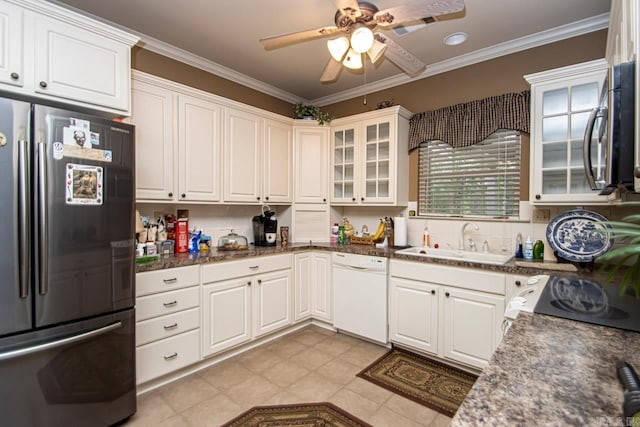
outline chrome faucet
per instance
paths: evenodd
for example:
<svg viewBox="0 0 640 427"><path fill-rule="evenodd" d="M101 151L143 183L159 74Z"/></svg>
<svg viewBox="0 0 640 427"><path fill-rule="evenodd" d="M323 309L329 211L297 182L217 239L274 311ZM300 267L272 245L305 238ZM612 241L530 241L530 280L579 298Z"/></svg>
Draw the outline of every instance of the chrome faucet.
<svg viewBox="0 0 640 427"><path fill-rule="evenodd" d="M479 231L479 226L476 224L472 222L465 222L462 226L460 231L458 245L459 250L464 250L464 246L465 234L467 226L472 226L475 231Z"/></svg>

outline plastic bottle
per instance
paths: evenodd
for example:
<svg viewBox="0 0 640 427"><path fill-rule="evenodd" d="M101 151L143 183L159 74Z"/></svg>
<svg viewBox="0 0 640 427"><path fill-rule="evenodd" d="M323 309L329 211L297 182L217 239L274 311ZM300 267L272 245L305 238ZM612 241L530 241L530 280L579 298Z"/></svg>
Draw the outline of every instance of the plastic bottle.
<svg viewBox="0 0 640 427"><path fill-rule="evenodd" d="M528 236L525 242L524 247L524 259L527 260L533 260L533 243L530 236Z"/></svg>
<svg viewBox="0 0 640 427"><path fill-rule="evenodd" d="M523 254L523 247L522 236L519 232L516 237L516 243L515 258L520 259L522 259L524 255Z"/></svg>
<svg viewBox="0 0 640 427"><path fill-rule="evenodd" d="M339 228L338 235L338 239L337 241L339 245L345 245L346 243L346 236L344 226L340 225Z"/></svg>
<svg viewBox="0 0 640 427"><path fill-rule="evenodd" d="M339 224L338 223L334 223L331 229L330 242L330 243L334 243L334 244L338 242L339 226Z"/></svg>
<svg viewBox="0 0 640 427"><path fill-rule="evenodd" d="M537 240L534 245L533 248L533 260L535 261L542 262L544 258L544 244L541 240Z"/></svg>
<svg viewBox="0 0 640 427"><path fill-rule="evenodd" d="M425 247L429 247L430 242L429 241L430 238L428 228L426 225L423 232L423 246Z"/></svg>

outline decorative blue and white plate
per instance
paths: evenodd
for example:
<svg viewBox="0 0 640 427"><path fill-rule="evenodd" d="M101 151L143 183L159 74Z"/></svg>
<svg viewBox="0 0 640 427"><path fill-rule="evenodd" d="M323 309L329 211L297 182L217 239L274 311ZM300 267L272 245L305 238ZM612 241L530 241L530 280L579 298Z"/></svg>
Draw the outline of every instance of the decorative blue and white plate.
<svg viewBox="0 0 640 427"><path fill-rule="evenodd" d="M610 250L614 242L613 235L601 231L605 228L609 228L609 226L597 223L608 220L603 215L587 210L577 209L558 214L548 225L546 231L546 238L551 248L555 251L557 255L569 261L578 262L589 262Z"/></svg>

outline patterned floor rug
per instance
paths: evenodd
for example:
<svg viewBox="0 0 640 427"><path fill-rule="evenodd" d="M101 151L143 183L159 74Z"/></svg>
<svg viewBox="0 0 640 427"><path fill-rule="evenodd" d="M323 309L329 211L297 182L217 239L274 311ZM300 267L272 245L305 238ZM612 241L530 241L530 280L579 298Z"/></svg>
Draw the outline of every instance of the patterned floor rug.
<svg viewBox="0 0 640 427"><path fill-rule="evenodd" d="M367 380L389 390L440 412L448 416L453 416L475 382L477 376L448 366L422 356L400 349L394 348L362 371L357 376Z"/></svg>
<svg viewBox="0 0 640 427"><path fill-rule="evenodd" d="M371 425L359 419L330 403L326 402L318 403L301 404L270 406L257 406L245 412L221 427L320 427L372 427Z"/></svg>

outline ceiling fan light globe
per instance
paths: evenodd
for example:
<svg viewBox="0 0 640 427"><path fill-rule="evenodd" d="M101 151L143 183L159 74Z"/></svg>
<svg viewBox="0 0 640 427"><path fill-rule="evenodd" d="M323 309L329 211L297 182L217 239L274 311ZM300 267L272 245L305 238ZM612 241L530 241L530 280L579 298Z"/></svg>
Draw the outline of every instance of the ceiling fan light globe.
<svg viewBox="0 0 640 427"><path fill-rule="evenodd" d="M342 62L345 67L352 69L358 69L362 68L362 57L360 53L357 53L354 49L350 49L347 53L343 62Z"/></svg>
<svg viewBox="0 0 640 427"><path fill-rule="evenodd" d="M374 40L374 42L371 48L367 51L367 55L368 55L372 63L376 63L383 55L387 48L387 45L378 41L379 40Z"/></svg>
<svg viewBox="0 0 640 427"><path fill-rule="evenodd" d="M358 53L365 53L371 48L374 43L374 36L372 32L369 28L364 26L360 26L355 30L351 36L351 46L354 51Z"/></svg>
<svg viewBox="0 0 640 427"><path fill-rule="evenodd" d="M349 48L349 41L347 37L343 36L336 39L331 40L327 41L327 46L330 53L333 59L337 61L341 61Z"/></svg>

